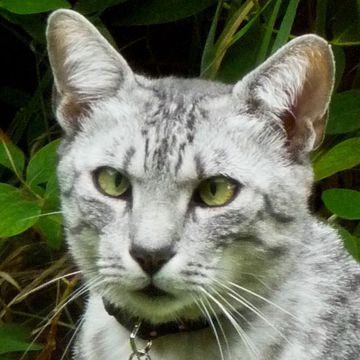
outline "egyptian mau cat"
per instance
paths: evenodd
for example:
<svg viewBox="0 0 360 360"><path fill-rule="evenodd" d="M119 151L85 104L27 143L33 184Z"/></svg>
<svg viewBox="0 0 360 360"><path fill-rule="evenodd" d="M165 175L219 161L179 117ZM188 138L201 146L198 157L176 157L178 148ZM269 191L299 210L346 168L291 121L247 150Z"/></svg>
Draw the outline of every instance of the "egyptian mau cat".
<svg viewBox="0 0 360 360"><path fill-rule="evenodd" d="M81 270L89 292L87 308L74 350L76 360L125 360L130 359L175 360L328 360L358 360L360 355L360 268L343 249L341 241L333 229L309 213L308 203L313 177L308 154L322 142L334 77L333 55L327 42L315 35L300 36L286 45L234 86L201 80L170 77L154 79L135 74L121 56L84 17L70 10L59 10L50 15L47 32L49 56L55 80L54 104L57 119L64 131L59 157L58 173L67 240L72 256ZM135 339L129 342L130 332Z"/></svg>

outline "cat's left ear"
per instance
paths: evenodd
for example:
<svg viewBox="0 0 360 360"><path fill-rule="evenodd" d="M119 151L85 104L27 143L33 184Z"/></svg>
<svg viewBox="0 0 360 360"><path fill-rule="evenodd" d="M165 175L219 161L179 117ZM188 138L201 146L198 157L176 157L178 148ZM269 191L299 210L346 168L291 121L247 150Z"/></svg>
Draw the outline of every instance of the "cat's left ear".
<svg viewBox="0 0 360 360"><path fill-rule="evenodd" d="M260 114L272 113L276 115L286 133L288 147L291 153L296 157L301 153L306 153L318 147L323 140L326 124L328 107L334 84L334 63L333 54L329 45L325 40L315 35L304 35L293 40L278 51L260 66L235 85L234 90L235 95L245 100L249 109Z"/></svg>
<svg viewBox="0 0 360 360"><path fill-rule="evenodd" d="M55 87L55 103L57 119L67 134L76 130L82 117L86 112L92 102L115 95L120 90L133 82L134 76L129 66L123 58L88 20L77 12L69 10L57 10L51 14L48 20L47 32L48 52L50 62L54 77Z"/></svg>

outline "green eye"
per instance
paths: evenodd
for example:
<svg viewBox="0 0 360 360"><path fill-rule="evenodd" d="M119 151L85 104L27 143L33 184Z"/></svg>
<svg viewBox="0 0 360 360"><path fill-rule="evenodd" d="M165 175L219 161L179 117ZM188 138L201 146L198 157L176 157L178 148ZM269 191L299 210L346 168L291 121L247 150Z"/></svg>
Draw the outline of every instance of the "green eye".
<svg viewBox="0 0 360 360"><path fill-rule="evenodd" d="M198 197L201 202L210 207L214 207L226 205L228 203L233 199L236 193L237 188L237 184L233 181L229 179L221 176L210 178L202 182L199 186L197 190Z"/></svg>
<svg viewBox="0 0 360 360"><path fill-rule="evenodd" d="M112 168L108 167L103 167L96 170L94 174L96 183L99 190L104 194L114 197L119 197L125 195L130 188L130 183L128 179L123 174L116 170Z"/></svg>

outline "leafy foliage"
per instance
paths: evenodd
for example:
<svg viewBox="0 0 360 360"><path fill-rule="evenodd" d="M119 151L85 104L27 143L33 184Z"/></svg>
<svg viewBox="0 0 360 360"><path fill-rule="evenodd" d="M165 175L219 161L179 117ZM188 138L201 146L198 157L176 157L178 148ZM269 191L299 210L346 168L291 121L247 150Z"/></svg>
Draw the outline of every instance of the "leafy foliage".
<svg viewBox="0 0 360 360"><path fill-rule="evenodd" d="M328 177L341 171L352 168L360 163L360 137L355 137L343 141L337 144L317 159L314 163L315 179L320 180Z"/></svg>
<svg viewBox="0 0 360 360"><path fill-rule="evenodd" d="M117 25L148 25L165 23L179 20L198 13L216 2L216 0L199 0L195 1L181 0L169 0L165 1L161 0L152 0L144 1L132 0L125 5L123 13L117 14L119 15L114 23Z"/></svg>
<svg viewBox="0 0 360 360"><path fill-rule="evenodd" d="M46 0L0 0L0 7L14 13L23 15L28 14L34 14L54 10L58 8L70 8L69 2L65 0L50 0L52 1Z"/></svg>
<svg viewBox="0 0 360 360"><path fill-rule="evenodd" d="M360 192L358 191L346 189L330 189L323 192L322 198L326 206L331 212L339 217L350 220L360 220Z"/></svg>
<svg viewBox="0 0 360 360"><path fill-rule="evenodd" d="M1 219L0 228L0 237L10 237L19 234L23 232L35 224L41 211L40 207L36 202L30 201L25 199L20 189L6 184L0 184L0 215Z"/></svg>
<svg viewBox="0 0 360 360"><path fill-rule="evenodd" d="M28 164L26 171L26 180L29 187L33 187L37 185L47 183L51 177L55 174L56 164L56 151L59 144L59 140L55 140L42 148L37 152L33 155Z"/></svg>
<svg viewBox="0 0 360 360"><path fill-rule="evenodd" d="M345 134L360 129L360 90L349 90L334 95L332 101L330 108L329 120L326 131L328 135Z"/></svg>
<svg viewBox="0 0 360 360"><path fill-rule="evenodd" d="M10 352L26 351L33 351L40 350L42 347L38 345L34 344L30 341L30 331L24 327L16 324L4 324L0 326L0 337L2 340L0 344L0 355Z"/></svg>
<svg viewBox="0 0 360 360"><path fill-rule="evenodd" d="M360 178L360 68L359 64L360 22L359 1L350 0L345 3L334 0L173 0L169 1L155 0L0 0L0 39L3 49L3 57L12 56L1 79L7 79L0 87L0 103L2 107L2 123L0 133L0 299L0 359L33 358L34 351L38 360L54 358L63 353L69 340L66 336L67 331L74 329L81 302L75 300L72 305L65 304L79 281L64 253L61 213L55 170L56 154L60 132L51 115L50 97L52 80L47 60L44 33L47 12L59 8L72 8L87 15L114 46L118 45L126 57L135 68L155 75L171 73L235 82L294 36L305 33L314 32L327 38L333 46L336 60L336 93L331 104L326 138L322 146L313 156L316 187L313 207L320 216L329 217L343 238L345 247L356 259L360 260ZM35 342L29 341L31 334Z"/></svg>

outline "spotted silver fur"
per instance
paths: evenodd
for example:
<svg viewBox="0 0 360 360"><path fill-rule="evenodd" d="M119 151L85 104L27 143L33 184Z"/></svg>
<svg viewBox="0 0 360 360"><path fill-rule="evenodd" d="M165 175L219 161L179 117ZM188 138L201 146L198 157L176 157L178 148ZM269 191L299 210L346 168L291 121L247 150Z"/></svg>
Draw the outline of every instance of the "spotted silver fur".
<svg viewBox="0 0 360 360"><path fill-rule="evenodd" d="M307 204L313 181L308 155L322 140L333 83L333 60L331 50L325 41L314 35L303 36L292 41L246 77L233 86L199 80L174 78L150 79L134 74L125 61L85 18L73 11L60 10L50 15L47 33L50 59L56 85L56 116L65 133L61 146L58 170L67 239L72 256L81 270L89 290L87 308L75 348L74 359L126 360L130 355L129 332L104 311L102 297L133 314L154 323L171 321L177 318L195 319L208 312L215 324L218 340L211 328L190 333L171 335L155 340L151 352L152 360L212 360L219 359L248 360L358 360L360 352L360 273L358 265L347 255L336 232L310 214ZM241 186L236 198L226 206L214 208L196 206L191 199L199 180L220 174L235 179ZM151 280L129 253L130 245L142 245L148 252L169 246L177 253L152 278L154 284L173 296L152 299L135 292L147 286ZM92 172L102 166L110 166L128 175L132 186L132 199L128 201L103 196L94 185ZM206 308L200 311L194 298Z"/></svg>

